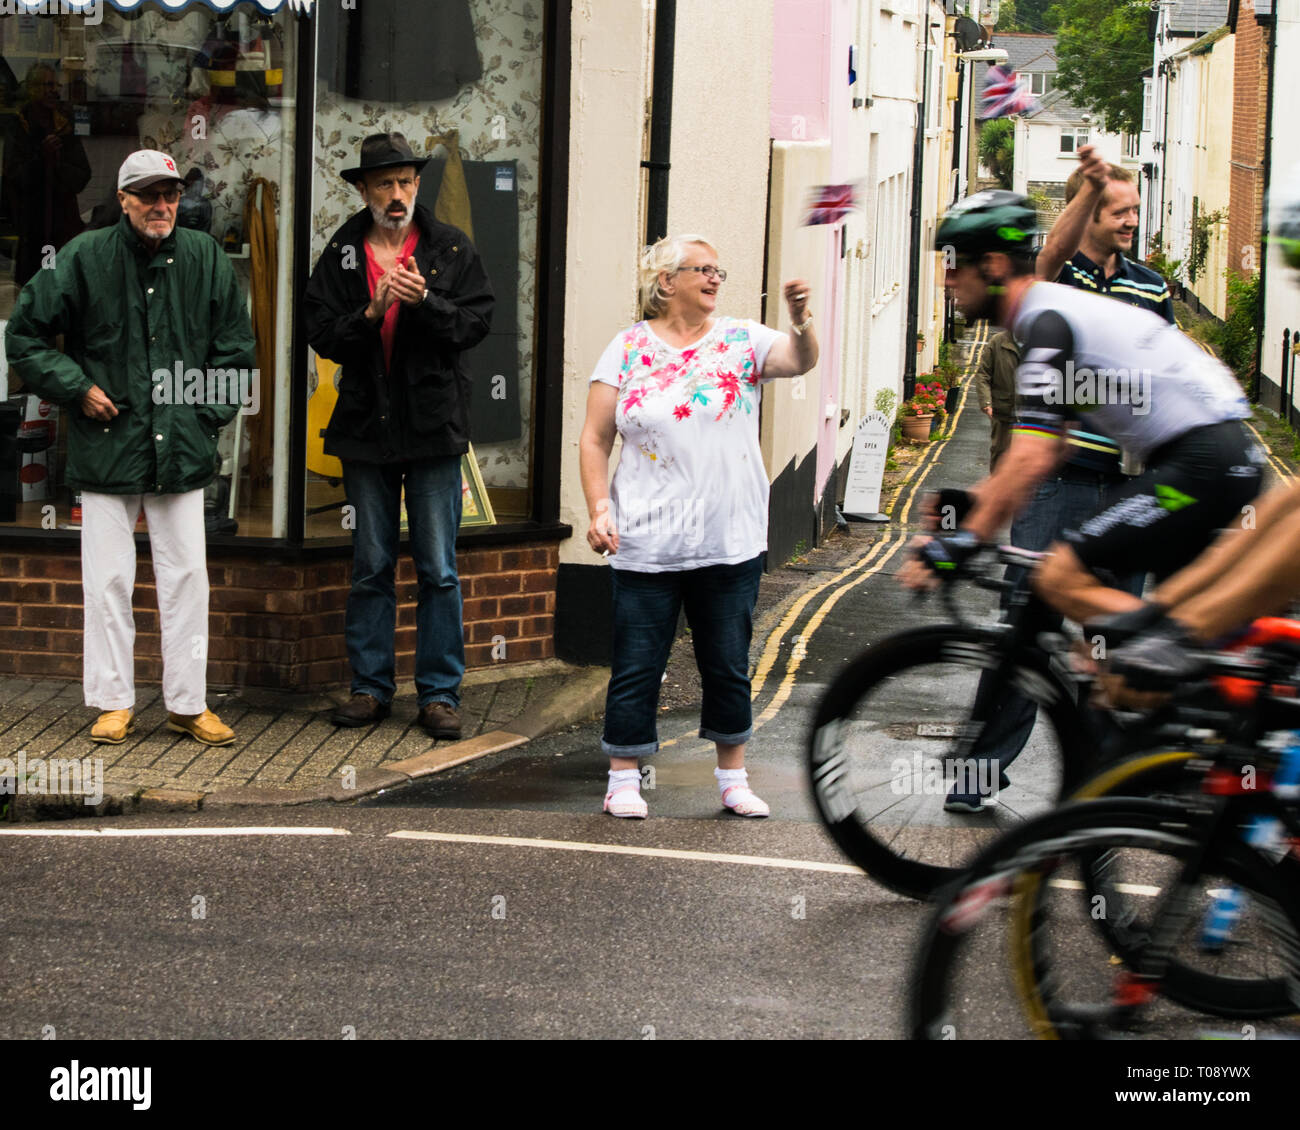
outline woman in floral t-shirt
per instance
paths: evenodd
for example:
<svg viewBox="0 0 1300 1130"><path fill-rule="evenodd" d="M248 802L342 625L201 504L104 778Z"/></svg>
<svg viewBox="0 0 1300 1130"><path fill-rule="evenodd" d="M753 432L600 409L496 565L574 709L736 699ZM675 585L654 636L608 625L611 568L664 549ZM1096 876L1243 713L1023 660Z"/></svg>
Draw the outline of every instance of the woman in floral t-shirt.
<svg viewBox="0 0 1300 1130"><path fill-rule="evenodd" d="M614 571L613 655L602 746L612 766L603 810L619 817L646 817L648 808L640 795L639 759L658 751L656 716L660 686L681 607L685 608L703 684L700 737L716 742L722 804L740 816L767 816L769 807L748 788L743 754L752 729L748 659L753 613L766 545L768 484L759 446L758 415L761 381L807 373L818 361L806 282L794 279L783 287L794 335L783 334L757 323L715 315L719 288L726 278L710 242L690 235L662 239L642 255L640 298L647 319L618 334L595 365L580 446L582 483L591 518L587 538L593 550L608 556ZM624 441L613 483L609 483L609 460L616 434Z"/></svg>

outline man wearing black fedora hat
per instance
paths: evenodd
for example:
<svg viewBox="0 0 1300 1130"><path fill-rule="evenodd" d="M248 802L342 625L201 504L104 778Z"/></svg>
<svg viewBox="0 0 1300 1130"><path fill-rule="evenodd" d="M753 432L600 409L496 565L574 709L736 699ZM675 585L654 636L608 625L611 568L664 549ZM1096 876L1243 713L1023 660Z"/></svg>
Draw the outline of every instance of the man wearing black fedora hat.
<svg viewBox="0 0 1300 1130"><path fill-rule="evenodd" d="M351 700L330 715L335 725L364 726L387 717L395 690L396 563L399 547L399 512L404 487L412 554L418 579L415 679L423 729L436 738L460 737L459 690L464 668L462 601L454 554L462 499L460 458L468 449L470 386L462 355L488 335L494 299L481 259L463 232L439 221L415 200L425 159L414 154L402 133L367 136L356 167L343 170L343 177L357 186L365 206L335 233L323 251L308 284L304 308L309 342L319 355L339 364L338 401L324 435L324 451L341 459L345 489L353 518L354 573L346 610L345 637L352 671Z"/></svg>

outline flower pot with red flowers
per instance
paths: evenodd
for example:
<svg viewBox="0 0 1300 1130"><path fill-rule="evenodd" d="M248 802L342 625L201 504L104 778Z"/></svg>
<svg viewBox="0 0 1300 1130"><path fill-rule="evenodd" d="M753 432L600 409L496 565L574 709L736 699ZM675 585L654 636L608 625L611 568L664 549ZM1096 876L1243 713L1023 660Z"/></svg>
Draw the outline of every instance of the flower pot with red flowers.
<svg viewBox="0 0 1300 1130"><path fill-rule="evenodd" d="M941 424L944 413L945 392L939 383L922 383L919 379L912 397L903 405L900 416L902 434L907 439L925 441L929 439L933 427Z"/></svg>

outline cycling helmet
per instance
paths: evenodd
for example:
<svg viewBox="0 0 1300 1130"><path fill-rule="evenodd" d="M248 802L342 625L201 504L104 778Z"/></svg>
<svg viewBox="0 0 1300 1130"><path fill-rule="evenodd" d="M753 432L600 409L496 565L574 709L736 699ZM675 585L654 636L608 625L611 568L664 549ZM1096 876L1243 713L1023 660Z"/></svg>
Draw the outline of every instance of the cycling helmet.
<svg viewBox="0 0 1300 1130"><path fill-rule="evenodd" d="M943 217L935 236L935 249L941 251L951 247L956 254L977 255L995 251L1023 257L1034 254L1039 231L1037 211L1027 197L1007 190L985 190L959 201Z"/></svg>
<svg viewBox="0 0 1300 1130"><path fill-rule="evenodd" d="M1285 180L1281 182L1270 192L1272 217L1269 241L1278 245L1287 264L1292 268L1300 269L1300 165L1296 165Z"/></svg>

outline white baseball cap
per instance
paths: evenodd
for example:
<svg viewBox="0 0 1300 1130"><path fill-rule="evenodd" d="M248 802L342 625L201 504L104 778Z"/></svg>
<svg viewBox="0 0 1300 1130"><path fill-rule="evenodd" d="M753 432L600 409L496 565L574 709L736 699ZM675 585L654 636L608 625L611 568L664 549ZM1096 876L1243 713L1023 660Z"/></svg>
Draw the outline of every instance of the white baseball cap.
<svg viewBox="0 0 1300 1130"><path fill-rule="evenodd" d="M118 180L118 189L123 190L139 188L164 180L182 181L173 158L159 151L151 150L141 150L130 154L120 168Z"/></svg>

